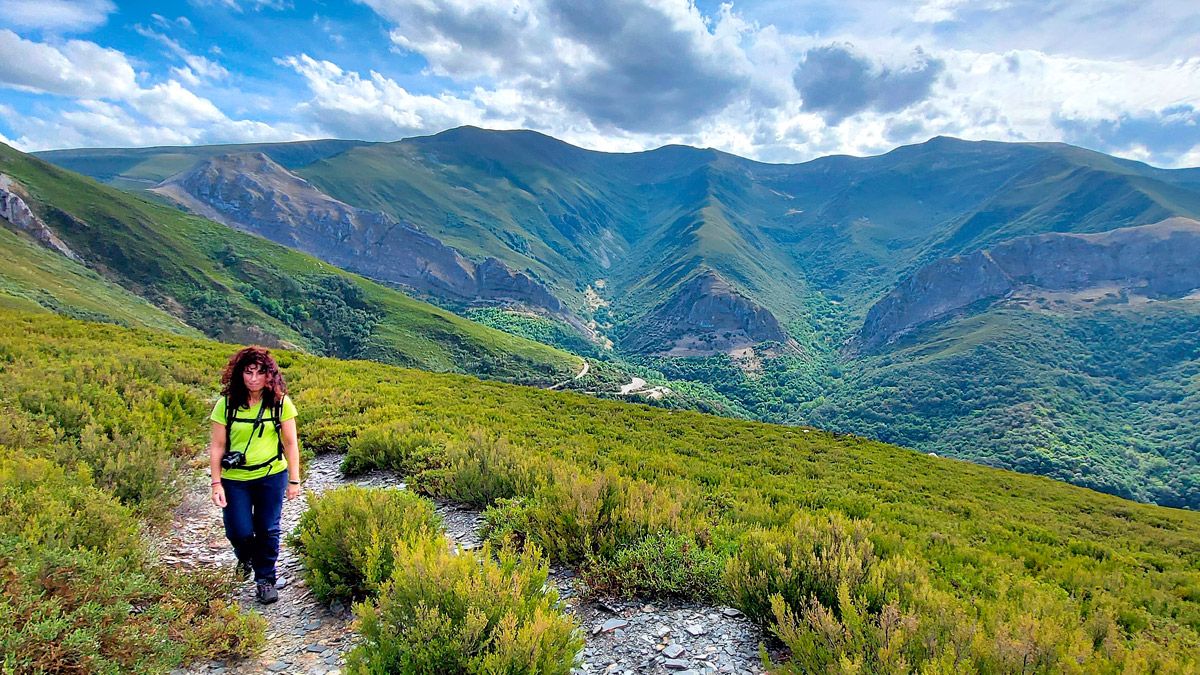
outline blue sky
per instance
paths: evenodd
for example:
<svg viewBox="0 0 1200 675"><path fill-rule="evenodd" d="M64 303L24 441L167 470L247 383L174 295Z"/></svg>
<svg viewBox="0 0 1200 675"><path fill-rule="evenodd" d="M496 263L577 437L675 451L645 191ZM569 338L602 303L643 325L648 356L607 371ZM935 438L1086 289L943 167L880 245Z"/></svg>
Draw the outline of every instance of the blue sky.
<svg viewBox="0 0 1200 675"><path fill-rule="evenodd" d="M466 124L495 128L532 128L589 148L629 152L674 142L716 148L766 161L801 161L832 153L873 154L940 135L1009 141L1064 141L1162 166L1200 166L1200 4L1190 0L925 0L901 2L878 0L721 2L674 0L361 0L357 2L308 2L301 0L177 0L173 2L120 2L116 0L2 0L0 15L0 140L24 149L273 141L328 137L392 140Z"/></svg>

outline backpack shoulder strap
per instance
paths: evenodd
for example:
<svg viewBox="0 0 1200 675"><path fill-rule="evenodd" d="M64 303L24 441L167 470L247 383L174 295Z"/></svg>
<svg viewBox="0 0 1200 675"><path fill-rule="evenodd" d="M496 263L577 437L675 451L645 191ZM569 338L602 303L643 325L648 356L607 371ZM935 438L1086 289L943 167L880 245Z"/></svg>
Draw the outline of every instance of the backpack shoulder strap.
<svg viewBox="0 0 1200 675"><path fill-rule="evenodd" d="M230 401L228 397L225 397L225 425L226 429L225 440L225 452L228 453L230 449L230 444L231 426L236 414L236 410L230 405Z"/></svg>
<svg viewBox="0 0 1200 675"><path fill-rule="evenodd" d="M273 404L272 417L277 437L277 451L279 456L283 456L282 428L282 420L281 420L283 404L283 400L281 399Z"/></svg>

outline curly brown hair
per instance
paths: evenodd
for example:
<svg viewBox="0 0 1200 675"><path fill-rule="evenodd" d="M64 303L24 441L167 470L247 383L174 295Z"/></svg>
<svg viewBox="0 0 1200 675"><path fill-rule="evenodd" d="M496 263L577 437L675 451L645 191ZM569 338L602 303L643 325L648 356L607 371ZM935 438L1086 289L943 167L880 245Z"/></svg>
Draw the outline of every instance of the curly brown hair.
<svg viewBox="0 0 1200 675"><path fill-rule="evenodd" d="M267 377L263 392L264 402L272 406L282 402L287 393L287 388L278 365L267 349L259 346L249 346L238 351L230 358L221 375L221 394L226 397L227 409L235 410L247 405L249 393L244 384L243 372L246 367L252 364L258 365L260 369L266 372Z"/></svg>

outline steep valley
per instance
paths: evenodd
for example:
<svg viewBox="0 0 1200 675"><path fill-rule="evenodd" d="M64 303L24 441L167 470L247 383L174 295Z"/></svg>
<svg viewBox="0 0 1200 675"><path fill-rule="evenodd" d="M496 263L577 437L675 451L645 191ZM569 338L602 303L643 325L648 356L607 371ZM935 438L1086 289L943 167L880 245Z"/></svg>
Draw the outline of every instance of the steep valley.
<svg viewBox="0 0 1200 675"><path fill-rule="evenodd" d="M675 146L628 154L592 152L537 133L460 128L427 137L286 155L283 146L232 147L189 150L196 162L162 161L147 151L58 151L47 156L117 184L137 175L197 210L408 290L496 327L588 355L597 367L571 388L614 396L632 374L674 393L649 403L862 433L926 451L1047 475L1138 499L1191 507L1200 505L1200 463L1183 437L1197 411L1193 377L1200 338L1194 325L1194 220L1200 213L1200 190L1188 170L1165 170L1061 144L973 142L941 137L875 157L827 157L796 165L759 163L712 150ZM1153 356L1154 368L1114 378L1115 346Z"/></svg>

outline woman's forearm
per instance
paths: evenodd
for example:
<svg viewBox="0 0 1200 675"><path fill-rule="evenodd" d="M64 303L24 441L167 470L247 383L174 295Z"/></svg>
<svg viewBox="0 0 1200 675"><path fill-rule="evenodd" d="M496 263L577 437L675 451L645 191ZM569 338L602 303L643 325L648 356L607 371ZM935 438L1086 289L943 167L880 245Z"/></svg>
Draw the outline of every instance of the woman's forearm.
<svg viewBox="0 0 1200 675"><path fill-rule="evenodd" d="M221 481L221 467L220 462L223 452L223 448L219 448L210 444L209 450L210 468L211 481L214 483Z"/></svg>
<svg viewBox="0 0 1200 675"><path fill-rule="evenodd" d="M211 480L215 484L221 480L221 466L220 464L224 451L226 429L223 425L214 422L211 426L210 433L209 455Z"/></svg>
<svg viewBox="0 0 1200 675"><path fill-rule="evenodd" d="M285 455L287 460L289 475L289 480L297 482L301 480L300 473L300 457L298 447L298 443L292 442L285 445Z"/></svg>
<svg viewBox="0 0 1200 675"><path fill-rule="evenodd" d="M300 472L300 457L298 445L298 437L296 419L289 419L284 422L281 429L285 455L287 461L290 481L297 482L301 481Z"/></svg>

